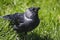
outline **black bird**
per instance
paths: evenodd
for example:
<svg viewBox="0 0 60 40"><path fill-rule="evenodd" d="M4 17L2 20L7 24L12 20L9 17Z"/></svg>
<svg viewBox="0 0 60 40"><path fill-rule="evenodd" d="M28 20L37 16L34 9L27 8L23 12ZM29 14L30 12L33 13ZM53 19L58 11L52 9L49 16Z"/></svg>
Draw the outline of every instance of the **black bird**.
<svg viewBox="0 0 60 40"><path fill-rule="evenodd" d="M37 27L40 21L38 17L38 10L41 8L37 7L31 7L27 9L26 12L19 14L21 13L17 13L4 16L2 17L8 20L10 20L10 24L12 25L14 26L12 26L15 31L16 29L16 32L21 33L25 32L26 33L33 30L33 29Z"/></svg>

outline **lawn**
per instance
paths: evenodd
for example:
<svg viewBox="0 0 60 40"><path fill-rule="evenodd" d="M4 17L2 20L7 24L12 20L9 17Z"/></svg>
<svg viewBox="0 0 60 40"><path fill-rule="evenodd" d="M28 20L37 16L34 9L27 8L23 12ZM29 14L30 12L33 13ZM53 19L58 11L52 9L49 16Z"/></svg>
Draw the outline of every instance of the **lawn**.
<svg viewBox="0 0 60 40"><path fill-rule="evenodd" d="M60 40L60 0L0 0L0 16L8 15L9 14L13 14L17 12L20 13L25 12L27 8L32 7L38 7L42 8L40 9L38 14L40 15L38 15L40 19L40 23L37 28L36 28L30 32L28 32L27 37L26 36L25 40ZM9 27L9 21L7 20L3 20L5 19L0 18L0 40L16 40L16 36L21 34L17 34L13 29L13 27L12 29L10 25ZM24 39L20 39L22 38L20 37L19 36L20 40L22 40Z"/></svg>

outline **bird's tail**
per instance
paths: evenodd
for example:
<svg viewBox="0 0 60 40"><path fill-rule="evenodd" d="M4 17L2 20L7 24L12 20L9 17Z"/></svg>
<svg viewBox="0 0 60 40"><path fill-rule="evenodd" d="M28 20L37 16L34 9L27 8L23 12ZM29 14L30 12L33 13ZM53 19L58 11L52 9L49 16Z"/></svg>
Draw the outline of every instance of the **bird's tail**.
<svg viewBox="0 0 60 40"><path fill-rule="evenodd" d="M10 20L9 17L10 16L0 16L0 19Z"/></svg>
<svg viewBox="0 0 60 40"><path fill-rule="evenodd" d="M0 16L0 19L4 17L2 16Z"/></svg>

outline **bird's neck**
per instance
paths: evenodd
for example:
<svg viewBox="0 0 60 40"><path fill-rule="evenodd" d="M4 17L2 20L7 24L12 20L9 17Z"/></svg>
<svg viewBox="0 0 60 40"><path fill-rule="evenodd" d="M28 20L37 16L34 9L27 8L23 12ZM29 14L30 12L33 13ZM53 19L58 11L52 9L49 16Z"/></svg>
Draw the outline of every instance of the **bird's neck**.
<svg viewBox="0 0 60 40"><path fill-rule="evenodd" d="M31 14L33 13L29 11L31 10L27 10L24 15L28 18L29 18L34 15Z"/></svg>
<svg viewBox="0 0 60 40"><path fill-rule="evenodd" d="M26 17L24 13L24 19L28 21L32 21L32 19L27 17L27 15Z"/></svg>
<svg viewBox="0 0 60 40"><path fill-rule="evenodd" d="M24 17L27 19L34 19L38 17L38 14L33 13L29 10L28 10L24 13Z"/></svg>

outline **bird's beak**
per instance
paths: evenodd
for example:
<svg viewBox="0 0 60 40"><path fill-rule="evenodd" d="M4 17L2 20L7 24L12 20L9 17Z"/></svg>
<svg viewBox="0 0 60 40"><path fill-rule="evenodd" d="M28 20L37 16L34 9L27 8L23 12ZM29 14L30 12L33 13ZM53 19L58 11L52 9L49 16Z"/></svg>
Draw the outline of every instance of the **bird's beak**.
<svg viewBox="0 0 60 40"><path fill-rule="evenodd" d="M41 8L39 7L36 9L39 10Z"/></svg>
<svg viewBox="0 0 60 40"><path fill-rule="evenodd" d="M40 8L41 7L37 7L36 10L36 12L38 12Z"/></svg>

